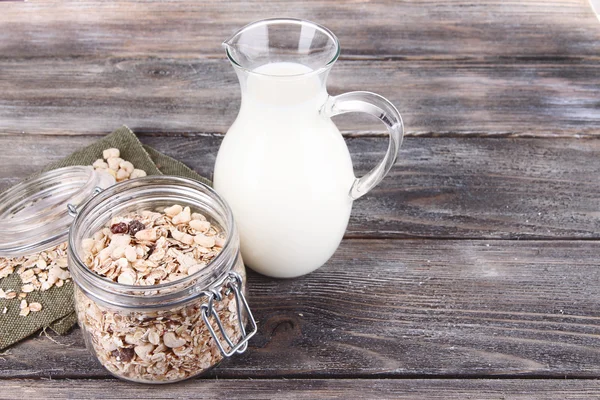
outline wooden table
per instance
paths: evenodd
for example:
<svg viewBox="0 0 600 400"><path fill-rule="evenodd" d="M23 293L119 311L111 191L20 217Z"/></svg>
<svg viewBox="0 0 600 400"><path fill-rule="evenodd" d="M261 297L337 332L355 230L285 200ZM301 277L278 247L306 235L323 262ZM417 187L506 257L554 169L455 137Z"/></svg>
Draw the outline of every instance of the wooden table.
<svg viewBox="0 0 600 400"><path fill-rule="evenodd" d="M205 378L159 387L136 385L112 379L85 350L79 329L63 337L35 337L15 346L0 357L0 397L14 399L96 396L100 398L425 398L591 398L600 394L600 337L600 23L585 0L382 1L227 2L215 1L32 1L0 3L0 189L94 141L124 123L138 133L142 141L210 176L222 136L234 119L239 106L238 82L219 44L240 26L256 19L285 15L316 20L337 32L344 50L330 77L330 93L369 89L390 98L404 114L407 136L396 167L375 191L356 203L345 241L327 265L302 279L274 280L249 273L250 300L260 328L245 355L227 361ZM387 141L380 125L356 116L337 119L351 149L357 175L366 172L383 155Z"/></svg>

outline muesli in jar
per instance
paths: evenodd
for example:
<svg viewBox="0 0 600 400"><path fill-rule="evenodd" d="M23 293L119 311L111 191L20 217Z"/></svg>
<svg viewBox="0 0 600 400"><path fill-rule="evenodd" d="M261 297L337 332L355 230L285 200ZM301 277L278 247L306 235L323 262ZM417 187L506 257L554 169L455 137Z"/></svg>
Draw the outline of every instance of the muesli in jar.
<svg viewBox="0 0 600 400"><path fill-rule="evenodd" d="M116 307L91 298L77 286L75 296L79 325L85 330L86 341L102 365L115 375L133 381L154 383L178 381L200 374L220 362L246 334L245 327L247 316L241 311L244 304L240 304L238 291L245 288L245 270L240 258L220 286L181 304L140 308ZM203 214L191 211L190 207L176 204L167 207L160 207L155 210L134 211L112 218L109 223L81 242L82 260L86 267L95 274L129 289L130 296L167 296L181 290L198 290L188 281L206 270L223 249L226 239L225 232L209 222Z"/></svg>

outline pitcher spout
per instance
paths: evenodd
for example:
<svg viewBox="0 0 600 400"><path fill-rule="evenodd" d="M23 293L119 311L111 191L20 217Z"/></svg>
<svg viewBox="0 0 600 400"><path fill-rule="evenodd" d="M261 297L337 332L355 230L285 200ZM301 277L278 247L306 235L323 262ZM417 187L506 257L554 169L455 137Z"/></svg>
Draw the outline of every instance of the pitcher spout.
<svg viewBox="0 0 600 400"><path fill-rule="evenodd" d="M230 62L246 71L253 71L264 65L274 63L295 63L304 65L311 71L321 71L328 68L336 61L339 54L339 43L334 34L326 28L312 22L288 18L280 18L257 21L243 27L222 43Z"/></svg>
<svg viewBox="0 0 600 400"><path fill-rule="evenodd" d="M232 54L232 41L234 37L233 35L232 37L228 39L221 43L221 46L224 48L227 55L230 61L235 62L231 54Z"/></svg>
<svg viewBox="0 0 600 400"><path fill-rule="evenodd" d="M227 50L231 49L234 45L235 41L238 36L240 31L237 32L232 35L232 36L225 40L221 43L221 46Z"/></svg>

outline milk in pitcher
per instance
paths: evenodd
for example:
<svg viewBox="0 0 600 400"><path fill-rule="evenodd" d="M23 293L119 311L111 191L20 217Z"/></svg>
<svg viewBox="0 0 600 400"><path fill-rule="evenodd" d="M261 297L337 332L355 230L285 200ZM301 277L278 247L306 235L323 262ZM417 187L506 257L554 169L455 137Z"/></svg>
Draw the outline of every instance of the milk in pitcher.
<svg viewBox="0 0 600 400"><path fill-rule="evenodd" d="M214 172L215 189L229 202L239 229L242 255L245 263L258 272L275 277L289 278L306 274L323 265L336 250L345 232L352 206L349 191L355 179L350 156L342 135L330 119L319 112L327 98L324 82L315 71L305 65L289 62L277 62L263 65L248 73L243 82L242 104L238 117L227 133L219 151Z"/></svg>

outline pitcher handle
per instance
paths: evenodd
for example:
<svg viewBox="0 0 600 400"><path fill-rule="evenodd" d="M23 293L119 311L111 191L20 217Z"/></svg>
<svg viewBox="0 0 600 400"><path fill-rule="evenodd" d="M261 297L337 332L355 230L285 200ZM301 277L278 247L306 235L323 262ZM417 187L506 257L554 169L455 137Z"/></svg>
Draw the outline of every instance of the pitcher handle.
<svg viewBox="0 0 600 400"><path fill-rule="evenodd" d="M369 114L376 117L385 124L389 132L390 139L388 148L386 154L379 164L361 178L355 179L349 194L352 199L355 200L366 194L379 183L389 171L397 159L398 152L402 142L404 131L403 122L400 114L393 104L385 98L375 93L363 91L354 91L335 96L330 96L321 111L329 117L350 112L361 112Z"/></svg>

